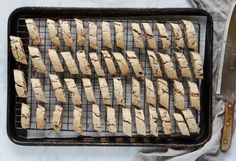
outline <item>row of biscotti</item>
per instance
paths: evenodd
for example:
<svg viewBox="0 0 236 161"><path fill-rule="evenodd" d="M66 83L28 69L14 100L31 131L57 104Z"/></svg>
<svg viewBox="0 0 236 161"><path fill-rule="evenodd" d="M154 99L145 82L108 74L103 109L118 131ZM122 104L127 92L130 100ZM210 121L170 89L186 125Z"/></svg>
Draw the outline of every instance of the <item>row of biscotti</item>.
<svg viewBox="0 0 236 161"><path fill-rule="evenodd" d="M187 20L182 20L184 28L188 48L197 51L198 47L197 35L194 26L192 22ZM30 36L33 41L33 45L39 45L43 43L41 38L36 24L33 19L26 19L25 21ZM73 41L70 26L68 21L59 20L59 22L61 29L62 36L66 46L73 46ZM183 49L185 44L182 30L178 23L170 23L172 31L174 36L176 47L178 49ZM156 23L156 28L162 43L162 48L166 50L169 49L171 44L166 29L165 25L162 23ZM75 18L76 29L77 35L77 41L78 45L82 46L86 46L86 34L83 21ZM124 28L122 22L114 22L115 30L115 34L116 46L120 48L125 48L124 37ZM103 21L102 24L102 34L103 46L108 48L112 48L112 44L110 23ZM151 27L149 23L142 23L142 27L144 31L146 36L146 40L149 48L153 49L157 49L157 44ZM142 36L142 31L138 23L131 23L132 28L134 41L134 47L140 48L144 48L144 44ZM57 33L56 24L55 20L47 19L47 24L50 37L52 44L56 46L60 46L60 40ZM97 39L98 33L96 24L92 22L88 22L89 24L89 46L95 50L98 50L98 44Z"/></svg>
<svg viewBox="0 0 236 161"><path fill-rule="evenodd" d="M146 100L147 106L149 113L149 118L144 118L144 110L141 106L140 85L139 81L132 77L132 106L135 111L135 122L137 133L141 135L146 135L146 131L145 120L149 119L150 129L150 133L155 136L158 136L158 117L157 110L155 106L156 102L155 91L154 86L152 81L146 78L145 80L146 96ZM114 92L117 104L122 108L123 132L125 135L132 136L132 121L131 112L130 108L126 108L125 102L124 91L121 79L117 77L113 78ZM159 87L158 88L157 92L159 99L159 103L160 105L158 109L161 117L160 120L162 122L163 130L166 135L170 135L172 130L168 108L166 105L167 99L169 99L167 86L165 81L160 79L157 83ZM112 106L111 99L109 92L109 88L105 78L99 78L99 82L103 103L105 105L107 113L106 116L106 120L109 132L114 133L117 131L116 125L116 121L115 110ZM191 110L184 108L181 108L183 116L177 112L173 114L176 121L180 130L183 135L190 135L190 133L197 133L199 129L195 119L192 114ZM85 92L88 102L92 104L93 122L93 127L96 132L101 132L101 126L100 107L96 103L94 93L90 79L84 77L83 82ZM80 103L74 106L73 123L73 128L77 133L82 134L83 131L82 126L82 117L83 105ZM55 131L59 132L61 128L62 120L62 114L63 108L57 105L54 111L52 124ZM45 108L39 105L36 111L36 118L37 128L41 129L45 128L45 122L46 117ZM25 107L30 108L23 103L21 111L22 113L21 122L23 128L28 128L30 125L30 110L25 110ZM75 91L78 91L76 85L73 80L70 81L71 89L67 81L68 90L69 88L72 98L73 103L76 98L77 102L81 102L80 95ZM196 93L192 93L192 89L194 85L189 82L191 96L195 97L195 103L197 102ZM174 97L179 96L179 91L175 91ZM179 87L173 86L179 90L183 93ZM75 89L71 91L72 86ZM183 97L180 93L180 97ZM182 101L176 100L178 102Z"/></svg>

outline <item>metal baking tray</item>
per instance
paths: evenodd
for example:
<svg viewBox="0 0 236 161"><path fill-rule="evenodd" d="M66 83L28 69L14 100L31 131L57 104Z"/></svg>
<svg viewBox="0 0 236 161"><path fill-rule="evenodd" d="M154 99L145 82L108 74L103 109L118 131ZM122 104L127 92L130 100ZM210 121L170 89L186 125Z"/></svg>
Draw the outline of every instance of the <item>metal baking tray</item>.
<svg viewBox="0 0 236 161"><path fill-rule="evenodd" d="M31 63L27 68L15 62L11 52L10 43L8 43L8 81L7 132L9 137L14 143L22 145L98 145L121 146L151 146L158 147L189 148L198 147L203 145L211 138L212 124L212 63L213 25L211 16L205 11L200 9L188 8L183 9L179 8L171 9L131 9L111 8L107 9L97 8L64 8L30 7L24 7L15 10L11 14L8 21L8 42L10 35L21 36L27 54L27 46L33 44L29 39L27 30L24 22L25 18L33 18L38 25L40 34L43 38L44 44L39 47L49 72L53 74L52 66L48 63L47 49L55 47L51 45L46 24L46 18L57 20L62 19L69 21L73 39L76 39L75 25L73 21L74 18L82 19L85 23L86 32L88 31L87 22L94 21L98 26L98 44L103 50L101 34L101 23L104 19L109 22L120 21L123 23L125 36L126 50L134 50L139 57L145 70L145 76L154 81L155 81L150 71L150 67L146 57L146 50L134 49L133 44L132 31L130 30L132 22L142 23L147 21L153 27L155 22L160 22L164 23L175 22L181 24L181 19L187 19L193 21L198 36L199 50L204 62L204 79L201 81L196 81L200 88L201 102L201 111L199 112L192 110L195 117L200 128L199 134L195 134L187 137L181 136L176 124L171 118L173 133L169 136L164 135L160 128L159 137L151 137L147 129L147 136L140 136L136 134L135 126L133 129L133 137L127 137L122 134L122 126L121 111L119 107L115 104L118 132L115 134L111 134L107 131L106 124L103 118L102 125L102 131L100 135L93 131L91 119L91 106L86 101L81 85L77 85L81 93L83 104L83 124L84 136L79 136L72 130L72 117L73 107L70 101L61 105L64 107L63 122L61 135L55 134L51 127L52 114L56 102L49 81L48 76L35 73L31 70ZM49 103L46 105L47 109L47 125L45 130L36 130L35 119L36 102L29 82L28 86L29 98L25 99L17 98L14 87L13 69L22 69L26 75L26 80L30 80L31 77L39 77L43 83L46 95L49 99ZM27 102L31 107L31 127L28 129L22 129L20 125L20 102ZM92 79L97 100L101 110L101 117L106 118L106 112L102 103L98 84L94 73ZM133 73L127 78L122 78L126 96L126 102L130 107L130 87L128 84ZM81 76L71 76L67 70L62 74L58 74L60 78L70 77L75 79L77 84L81 84ZM76 45L70 49L63 45L57 52L69 50L73 53L77 50L82 48ZM172 44L170 53L175 50L170 26L167 25L167 30L169 34ZM146 117L148 112L145 103L145 98L142 103ZM116 48L113 41L113 51L125 52ZM87 53L91 51L87 44L84 48ZM108 83L112 80L112 76L106 76ZM173 98L170 96L170 104L173 104ZM114 40L114 30L112 30L112 40ZM111 94L113 90L113 86L109 86ZM159 44L158 51L163 52ZM134 109L130 109L133 117ZM102 65L104 66L104 62L101 58ZM70 100L67 92L67 100ZM185 56L188 51L184 50ZM144 89L142 95L144 99ZM156 43L160 44L159 39ZM114 100L114 94L111 98ZM188 101L185 106L188 107ZM174 110L173 107L169 110Z"/></svg>

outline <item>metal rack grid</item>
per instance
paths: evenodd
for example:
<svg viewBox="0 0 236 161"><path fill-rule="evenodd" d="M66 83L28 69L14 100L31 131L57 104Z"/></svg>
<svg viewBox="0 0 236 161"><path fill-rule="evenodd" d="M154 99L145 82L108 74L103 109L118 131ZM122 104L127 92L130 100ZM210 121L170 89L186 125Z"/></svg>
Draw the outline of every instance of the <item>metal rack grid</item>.
<svg viewBox="0 0 236 161"><path fill-rule="evenodd" d="M82 99L83 117L82 115L84 136L124 136L122 132L122 119L121 108L116 103L113 91L113 83L112 78L109 74L104 60L101 58L101 54L99 52L100 61L106 74L106 78L109 86L110 98L111 96L113 106L116 112L117 130L117 134L112 134L107 131L106 116L106 109L102 101L97 77L94 71L94 69L91 78L96 98L96 102L100 108L102 132L99 135L93 131L92 122L92 109L91 104L87 102L83 87L82 86L82 75L71 75L66 66L64 61L59 54L60 59L64 68L64 73L56 73L52 67L46 50L53 48L59 53L62 51L71 51L72 55L76 61L76 51L82 49L86 51L86 54L94 50L89 47L88 34L88 20L96 23L98 27L98 42L99 50L107 49L102 45L101 26L102 20L97 20L83 19L86 35L86 47L81 47L76 44L77 37L74 19L66 19L70 24L72 36L74 41L74 46L71 48L65 47L60 30L59 25L57 25L57 29L61 44L60 48L57 48L51 44L46 23L46 18L36 18L35 21L38 26L41 38L43 38L44 44L38 47L41 53L48 71L48 73L53 73L58 75L63 86L67 100L67 103L60 104L64 108L62 126L62 132L73 132L72 124L73 114L73 105L66 86L63 79L66 78L74 78L81 95ZM32 71L32 63L30 58L28 68L22 68L19 64L19 67L25 72L28 82L28 93L29 95L28 100L22 100L31 106L31 126L27 131L50 131L54 133L51 125L53 112L54 108L57 103L50 81L48 74L40 74ZM147 45L145 41L145 49L140 49L134 48L132 31L131 27L131 23L135 22L140 24L146 22L150 24L154 34L158 47L158 52L165 52L161 47L160 40L156 31L155 23L160 22L156 20L118 20L123 23L124 31L124 36L126 49L122 50L117 48L115 44L114 20L104 20L110 22L113 46L112 50L107 51L117 51L123 53L127 61L127 57L124 50L133 50L136 53L143 67L145 76L153 81L156 90L156 78L152 76L147 54ZM46 104L42 104L46 109L46 128L43 130L36 129L36 121L35 116L37 103L34 96L30 82L31 77L40 78L42 85L43 85L46 97L50 101ZM179 112L173 105L172 83L168 79L170 97L169 102L170 107L169 110L172 126L172 136L164 136L163 129L162 131L160 115L158 121L159 137L177 137L181 135L172 115L173 112ZM121 76L125 93L124 93L126 100L126 107L131 108L133 137L137 135L135 124L134 108L131 105L131 78L135 76L133 72L127 77ZM28 54L27 46L32 44L32 43L28 36L28 32L25 25L24 18L19 18L17 24L17 36L20 36L24 44L24 48ZM141 105L144 109L146 129L146 134L150 136L149 129L149 118L145 95L145 85L144 81L140 81L141 89ZM200 124L200 113L189 107L189 102L186 78L179 77L179 80L182 81L185 88L185 103L186 107L191 109L196 119L198 124ZM169 53L175 65L175 61L172 51L178 51L175 47L174 39L171 30L169 22L165 21L161 23L165 23L171 42L171 47ZM22 99L17 98L16 107L16 118L15 129L21 129L20 120L20 112ZM200 24L193 22L198 36L198 42L200 42ZM183 51L190 65L190 59L188 55L188 49L186 46ZM176 23L177 23L183 28L181 21L170 21ZM143 40L145 40L145 34L143 32ZM53 135L56 137L63 137L59 135ZM158 100L156 107L159 107ZM78 135L74 132L73 136ZM129 63L130 70L132 68ZM116 65L116 69L118 69L117 64ZM46 137L43 134L42 137Z"/></svg>

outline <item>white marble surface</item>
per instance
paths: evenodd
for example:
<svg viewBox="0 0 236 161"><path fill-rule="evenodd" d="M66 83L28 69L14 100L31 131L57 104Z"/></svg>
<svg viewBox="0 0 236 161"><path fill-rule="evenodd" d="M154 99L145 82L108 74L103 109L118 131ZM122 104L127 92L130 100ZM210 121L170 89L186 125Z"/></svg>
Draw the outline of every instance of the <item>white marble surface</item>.
<svg viewBox="0 0 236 161"><path fill-rule="evenodd" d="M141 0L119 0L91 0L87 1L83 0L53 0L55 1L43 0L39 1L35 0L5 0L1 1L0 18L0 34L0 76L1 74L0 83L0 100L1 104L0 111L0 161L7 161L19 160L30 161L34 160L45 161L75 161L73 160L94 161L102 160L104 161L108 160L113 161L134 161L142 160L141 158L137 158L136 154L140 151L156 151L152 148L130 147L131 148L123 147L44 147L29 147L16 145L9 140L7 136L6 129L6 119L7 97L7 28L7 22L9 14L15 9L19 7L28 6L44 6L67 7L141 7L145 8L156 7L188 7L190 6L187 0ZM224 160L231 161L235 161L235 153L233 153L236 149L236 138L234 134L234 138L232 148L228 151Z"/></svg>

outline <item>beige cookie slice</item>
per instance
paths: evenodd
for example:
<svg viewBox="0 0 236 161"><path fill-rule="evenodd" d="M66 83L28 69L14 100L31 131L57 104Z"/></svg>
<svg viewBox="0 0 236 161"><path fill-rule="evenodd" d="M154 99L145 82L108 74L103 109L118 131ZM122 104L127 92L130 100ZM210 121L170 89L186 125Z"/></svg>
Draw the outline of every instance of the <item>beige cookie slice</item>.
<svg viewBox="0 0 236 161"><path fill-rule="evenodd" d="M122 122L123 128L123 133L128 136L131 137L132 135L132 125L131 110L129 108L123 107L122 108L122 112L123 124Z"/></svg>
<svg viewBox="0 0 236 161"><path fill-rule="evenodd" d="M135 118L136 130L138 135L146 136L146 130L145 121L144 110L142 109L138 109L136 108L134 109L135 113Z"/></svg>
<svg viewBox="0 0 236 161"><path fill-rule="evenodd" d="M132 77L132 99L131 101L133 106L135 106L137 108L141 108L140 104L141 106L140 91L140 84L138 80Z"/></svg>
<svg viewBox="0 0 236 161"><path fill-rule="evenodd" d="M48 19L47 20L47 25L50 38L51 42L52 42L52 44L58 47L60 47L60 41L58 35L56 26L56 22L54 20Z"/></svg>
<svg viewBox="0 0 236 161"><path fill-rule="evenodd" d="M99 106L96 104L92 104L92 109L93 123L93 127L94 131L99 132L101 132L101 124L100 111Z"/></svg>
<svg viewBox="0 0 236 161"><path fill-rule="evenodd" d="M83 21L76 18L74 19L75 21L76 27L77 39L77 43L79 46L83 46L83 48L86 44L86 35L84 27Z"/></svg>
<svg viewBox="0 0 236 161"><path fill-rule="evenodd" d="M41 38L36 24L34 20L32 19L25 19L26 26L29 33L29 37L31 38L34 45L39 45L43 44L43 42Z"/></svg>
<svg viewBox="0 0 236 161"><path fill-rule="evenodd" d="M80 106L82 104L81 100L81 96L79 92L76 84L74 80L74 79L69 78L65 78L64 80L66 84L70 95L72 100L73 105L76 106Z"/></svg>
<svg viewBox="0 0 236 161"><path fill-rule="evenodd" d="M95 49L93 50L98 50L97 37L97 25L95 23L91 22L89 22L89 44L90 48Z"/></svg>
<svg viewBox="0 0 236 161"><path fill-rule="evenodd" d="M24 50L22 41L20 37L12 36L10 36L10 40L11 50L14 57L17 62L27 65L28 64L27 57L25 53L25 50Z"/></svg>
<svg viewBox="0 0 236 161"><path fill-rule="evenodd" d="M89 56L94 67L95 73L96 71L97 76L102 77L106 76L105 75L105 73L103 69L99 60L99 58L97 54L98 53L93 52L88 54L90 55Z"/></svg>
<svg viewBox="0 0 236 161"><path fill-rule="evenodd" d="M25 98L27 98L27 86L24 73L23 72L23 71L16 69L14 69L13 73L14 75L15 89L18 97Z"/></svg>
<svg viewBox="0 0 236 161"><path fill-rule="evenodd" d="M142 38L142 32L138 23L132 23L131 25L133 34L134 46L135 47L140 48L144 48L144 44Z"/></svg>
<svg viewBox="0 0 236 161"><path fill-rule="evenodd" d="M177 65L181 73L182 78L183 77L192 78L191 70L190 70L188 61L187 60L183 53L178 52L174 52L175 57L176 59Z"/></svg>
<svg viewBox="0 0 236 161"><path fill-rule="evenodd" d="M61 26L61 31L64 42L66 46L71 47L73 46L73 41L70 29L70 26L68 21L65 21L59 20L60 28Z"/></svg>
<svg viewBox="0 0 236 161"><path fill-rule="evenodd" d="M97 102L95 101L95 97L92 84L90 79L88 78L82 78L82 81L86 97L88 101L88 102L93 103Z"/></svg>
<svg viewBox="0 0 236 161"><path fill-rule="evenodd" d="M188 81L187 83L188 85L189 90L189 94L190 106L194 108L199 111L200 111L200 95L198 87L196 83Z"/></svg>
<svg viewBox="0 0 236 161"><path fill-rule="evenodd" d="M115 65L111 56L108 51L101 51L102 54L104 59L109 72L112 76L116 75L116 70Z"/></svg>
<svg viewBox="0 0 236 161"><path fill-rule="evenodd" d="M176 48L179 49L183 49L185 44L184 43L183 33L179 25L175 23L170 23L172 31L174 36Z"/></svg>
<svg viewBox="0 0 236 161"><path fill-rule="evenodd" d="M111 32L110 27L110 23L108 22L103 21L102 24L102 34L103 46L104 46L111 49L112 47Z"/></svg>
<svg viewBox="0 0 236 161"><path fill-rule="evenodd" d="M152 105L148 105L149 117L150 130L150 134L156 137L158 136L158 126L157 124L158 120L158 116L156 108Z"/></svg>
<svg viewBox="0 0 236 161"><path fill-rule="evenodd" d="M145 78L145 86L146 100L147 104L151 105L155 107L156 102L156 98L154 86L152 81L147 78Z"/></svg>
<svg viewBox="0 0 236 161"><path fill-rule="evenodd" d="M36 47L28 46L29 54L30 54L33 66L33 69L39 73L47 73L47 70L42 58L41 54L38 48Z"/></svg>
<svg viewBox="0 0 236 161"><path fill-rule="evenodd" d="M169 135L173 132L172 131L170 116L168 110L167 110L164 108L158 108L160 115L162 123L163 130L165 135Z"/></svg>
<svg viewBox="0 0 236 161"><path fill-rule="evenodd" d="M80 69L83 75L87 75L88 76L92 75L92 71L91 70L90 65L87 58L84 50L78 50L77 54L76 52L77 60L78 60Z"/></svg>
<svg viewBox="0 0 236 161"><path fill-rule="evenodd" d="M100 89L102 97L103 102L105 105L109 105L111 106L112 104L109 92L108 85L106 79L107 78L98 78Z"/></svg>
<svg viewBox="0 0 236 161"><path fill-rule="evenodd" d="M36 125L37 129L45 129L46 125L46 112L45 107L44 107L40 105L39 104L36 110Z"/></svg>
<svg viewBox="0 0 236 161"><path fill-rule="evenodd" d="M31 81L32 87L36 100L42 102L47 103L47 101L44 93L42 83L41 85L40 79L36 78L31 78Z"/></svg>
<svg viewBox="0 0 236 161"><path fill-rule="evenodd" d="M108 131L112 133L116 133L117 131L116 121L115 110L112 106L107 105L106 107L107 111L107 119L106 117L107 121L106 119L107 123L107 127Z"/></svg>
<svg viewBox="0 0 236 161"><path fill-rule="evenodd" d="M190 50L190 57L193 68L194 74L196 79L203 79L203 66L200 54L196 52L191 52Z"/></svg>
<svg viewBox="0 0 236 161"><path fill-rule="evenodd" d="M59 57L55 49L48 49L48 54L53 67L56 72L64 72L64 70L59 58Z"/></svg>
<svg viewBox="0 0 236 161"><path fill-rule="evenodd" d="M144 79L144 75L142 66L141 65L139 60L134 51L126 51L128 58L130 63L137 78Z"/></svg>
<svg viewBox="0 0 236 161"><path fill-rule="evenodd" d="M65 104L66 100L64 90L63 91L62 85L60 81L58 76L53 74L49 74L50 79L51 81L52 87L53 89L58 102L64 102Z"/></svg>
<svg viewBox="0 0 236 161"><path fill-rule="evenodd" d="M63 109L60 105L56 105L53 113L52 124L53 129L58 133L60 133L62 126L62 119Z"/></svg>
<svg viewBox="0 0 236 161"><path fill-rule="evenodd" d="M157 30L159 35L160 41L161 39L162 48L166 50L168 50L170 48L171 44L170 40L169 40L167 31L165 25L162 23L156 23Z"/></svg>
<svg viewBox="0 0 236 161"><path fill-rule="evenodd" d="M169 90L167 81L163 79L157 79L157 92L159 104L163 107L167 109L169 109Z"/></svg>
<svg viewBox="0 0 236 161"><path fill-rule="evenodd" d="M117 104L125 107L125 104L124 91L121 78L119 77L115 77L113 78L114 92Z"/></svg>
<svg viewBox="0 0 236 161"><path fill-rule="evenodd" d="M184 88L182 83L176 80L174 80L173 83L173 87L174 87L173 91L174 99L174 105L177 109L182 110L184 109L184 100L185 102L184 95Z"/></svg>
<svg viewBox="0 0 236 161"><path fill-rule="evenodd" d="M125 76L129 74L129 67L127 63L127 62L122 54L118 52L112 52L112 54L114 57L118 65L122 75L126 75Z"/></svg>
<svg viewBox="0 0 236 161"><path fill-rule="evenodd" d="M67 66L68 69L71 74L79 74L79 72L76 64L75 61L72 56L70 52L61 52L62 58L63 56L64 61Z"/></svg>
<svg viewBox="0 0 236 161"><path fill-rule="evenodd" d="M183 110L182 109L182 113L188 126L190 134L191 133L199 133L199 129L200 130L196 121L193 115L191 110L187 109Z"/></svg>
<svg viewBox="0 0 236 161"><path fill-rule="evenodd" d="M24 103L22 103L21 106L21 127L25 129L30 128L30 114L31 116L30 111L30 106Z"/></svg>
<svg viewBox="0 0 236 161"><path fill-rule="evenodd" d="M179 129L182 135L189 136L190 135L189 130L186 124L182 115L178 113L173 113L173 115L177 123Z"/></svg>
<svg viewBox="0 0 236 161"><path fill-rule="evenodd" d="M83 129L82 118L82 111L83 111L81 107L79 106L74 106L73 115L73 121L72 123L73 129L76 133L81 134L83 133Z"/></svg>
<svg viewBox="0 0 236 161"><path fill-rule="evenodd" d="M185 37L187 41L187 44L189 49L198 50L198 43L197 36L194 26L192 22L187 20L182 20L184 27Z"/></svg>
<svg viewBox="0 0 236 161"><path fill-rule="evenodd" d="M157 49L156 39L155 38L153 34L151 26L150 27L149 23L142 23L142 26L146 35L146 37L147 43L149 48L153 49Z"/></svg>
<svg viewBox="0 0 236 161"><path fill-rule="evenodd" d="M158 78L161 78L162 76L162 72L160 66L160 64L155 53L153 51L149 50L147 50L149 60L153 75Z"/></svg>
<svg viewBox="0 0 236 161"><path fill-rule="evenodd" d="M124 31L122 22L114 22L115 28L115 36L116 46L119 48L125 49L123 48L125 48L124 39Z"/></svg>
<svg viewBox="0 0 236 161"><path fill-rule="evenodd" d="M176 71L174 67L174 65L169 55L167 54L158 53L160 57L160 61L161 60L164 72L167 78L172 79L177 79L177 75Z"/></svg>

